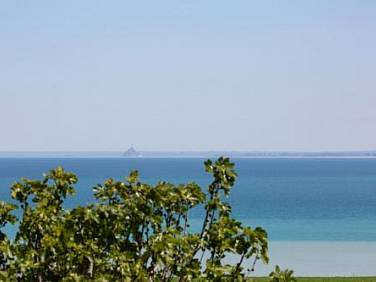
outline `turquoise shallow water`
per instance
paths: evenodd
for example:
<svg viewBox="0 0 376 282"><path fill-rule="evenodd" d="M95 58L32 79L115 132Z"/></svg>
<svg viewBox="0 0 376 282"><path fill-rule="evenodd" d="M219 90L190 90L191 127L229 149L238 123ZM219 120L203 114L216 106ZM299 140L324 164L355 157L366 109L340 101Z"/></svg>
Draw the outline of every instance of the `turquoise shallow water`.
<svg viewBox="0 0 376 282"><path fill-rule="evenodd" d="M272 241L269 246L270 254L270 261L268 265L264 265L260 263L257 264L253 275L258 276L266 276L271 272L276 264L280 265L283 268L292 268L297 276L376 276L376 242L346 241ZM252 262L246 262L245 266L250 264ZM235 258L228 258L231 261Z"/></svg>
<svg viewBox="0 0 376 282"><path fill-rule="evenodd" d="M376 241L376 159L233 159L239 176L238 180L229 199L233 207L233 215L249 226L261 225L267 229L271 240L302 241ZM92 202L92 187L109 177L122 178L132 169L139 169L142 181L155 183L159 180L167 180L177 184L193 180L204 186L210 182L210 175L204 172L202 159L155 159L97 158L66 158L61 159L45 158L16 158L10 159L0 158L0 199L9 200L9 185L22 177L38 178L51 168L61 165L78 175L77 196L67 200L66 207ZM201 210L195 210L191 216L198 218ZM193 228L198 227L197 222L194 218Z"/></svg>
<svg viewBox="0 0 376 282"><path fill-rule="evenodd" d="M263 226L269 233L271 263L267 266L257 265L255 275L267 275L275 264L294 269L297 275L306 276L376 275L376 159L234 159L239 177L229 200L232 204L234 216L249 226ZM76 197L67 199L66 207L92 202L92 187L109 177L122 178L132 169L139 169L143 181L155 183L159 180L166 180L176 183L181 183L193 180L204 186L210 182L210 177L203 170L203 159L135 159L113 158L67 158L63 159L21 158L6 159L0 157L0 200L9 200L9 185L22 177L38 178L51 168L61 165L79 176ZM201 210L193 211L192 229L199 228L198 220ZM12 233L12 229L7 230Z"/></svg>

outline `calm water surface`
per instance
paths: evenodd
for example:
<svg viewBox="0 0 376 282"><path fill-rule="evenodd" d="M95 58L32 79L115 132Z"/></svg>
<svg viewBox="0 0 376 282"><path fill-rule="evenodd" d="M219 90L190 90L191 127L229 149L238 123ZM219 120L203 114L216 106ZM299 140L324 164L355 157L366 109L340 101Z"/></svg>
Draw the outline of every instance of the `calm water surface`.
<svg viewBox="0 0 376 282"><path fill-rule="evenodd" d="M233 159L239 176L229 200L233 207L234 216L250 226L261 225L267 229L271 240L350 241L376 241L376 159ZM203 165L204 159L175 159L77 158L55 159L23 158L4 159L0 160L0 198L9 201L9 186L22 177L39 178L51 168L61 165L66 169L77 174L80 182L76 185L77 195L67 200L66 207L92 202L92 187L110 177L121 178L128 174L131 169L139 170L142 181L154 183L160 180L167 180L174 183L184 183L192 180L204 186L210 182L210 175L204 172ZM200 211L194 211L193 216L198 218Z"/></svg>
<svg viewBox="0 0 376 282"><path fill-rule="evenodd" d="M376 275L376 159L234 159L239 177L229 200L233 206L233 215L249 226L263 226L269 232L271 263L267 266L258 265L255 275L267 275L275 264L294 269L297 275L309 276L326 275ZM67 207L93 202L92 187L110 177L121 178L128 174L133 168L140 171L142 181L156 183L160 180L167 180L174 183L194 181L204 186L210 182L210 176L203 171L203 159L140 159L110 158L64 158L60 159L44 158L14 158L10 159L0 158L0 199L9 200L9 186L22 177L39 178L51 168L61 165L66 169L77 174L80 182L76 185L77 195L66 202ZM193 219L193 228L198 228L198 220L201 210L196 210L192 213Z"/></svg>

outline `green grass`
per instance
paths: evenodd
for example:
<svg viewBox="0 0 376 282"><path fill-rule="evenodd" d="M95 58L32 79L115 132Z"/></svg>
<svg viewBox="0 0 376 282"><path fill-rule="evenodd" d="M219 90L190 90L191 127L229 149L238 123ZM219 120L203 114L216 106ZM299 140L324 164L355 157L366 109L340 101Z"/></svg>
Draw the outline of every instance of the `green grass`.
<svg viewBox="0 0 376 282"><path fill-rule="evenodd" d="M376 282L376 277L299 277L297 278L298 282ZM253 282L265 282L269 280L266 278L253 278Z"/></svg>

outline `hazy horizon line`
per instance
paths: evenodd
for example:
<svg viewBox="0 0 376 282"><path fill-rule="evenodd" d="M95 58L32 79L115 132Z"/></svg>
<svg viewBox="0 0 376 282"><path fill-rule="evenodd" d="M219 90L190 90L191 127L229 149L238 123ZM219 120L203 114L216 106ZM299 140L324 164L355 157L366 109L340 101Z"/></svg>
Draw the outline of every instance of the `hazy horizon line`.
<svg viewBox="0 0 376 282"><path fill-rule="evenodd" d="M367 152L376 152L376 148L374 149L359 149L337 150L333 149L325 150L271 150L240 150L236 149L224 150L141 150L136 149L136 152L155 153L215 153L222 152L245 153L353 153L360 152L358 153ZM0 150L0 154L3 153L125 153L128 149L123 150Z"/></svg>

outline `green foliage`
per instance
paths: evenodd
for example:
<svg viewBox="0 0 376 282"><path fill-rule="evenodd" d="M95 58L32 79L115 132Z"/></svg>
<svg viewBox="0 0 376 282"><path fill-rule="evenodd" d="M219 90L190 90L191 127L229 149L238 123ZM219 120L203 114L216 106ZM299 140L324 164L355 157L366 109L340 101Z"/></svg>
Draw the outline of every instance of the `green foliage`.
<svg viewBox="0 0 376 282"><path fill-rule="evenodd" d="M297 277L297 281L302 282L374 282L376 281L376 277L365 277L359 276L361 277ZM269 277L261 277L257 278L254 278L249 281L258 282L265 282L269 281Z"/></svg>
<svg viewBox="0 0 376 282"><path fill-rule="evenodd" d="M270 282L296 282L297 280L293 275L293 271L288 269L282 270L280 268L277 264L275 267L275 270L269 274Z"/></svg>
<svg viewBox="0 0 376 282"><path fill-rule="evenodd" d="M110 179L94 188L96 203L67 210L63 208L63 202L66 197L74 194L74 185L77 181L76 175L65 171L60 167L52 170L40 180L23 180L13 185L11 189L12 198L17 202L22 215L18 219L10 213L18 207L0 202L0 227L4 227L7 223L18 223L18 231L14 240L10 241L0 229L0 280L5 281L154 281L191 281L197 279L216 281L244 281L245 277L243 265L247 258L253 262L250 268L254 268L256 261L268 262L268 252L267 233L260 227L255 228L245 227L231 216L231 206L223 200L229 195L237 177L233 165L228 158L220 158L213 163L209 160L205 162L205 168L213 177L206 194L196 183L178 185L162 182L152 185L140 182L138 172L134 171L123 181ZM205 210L201 231L196 233L190 230L189 210L201 204ZM225 264L224 259L228 254L239 255L238 263L231 265ZM294 281L292 280L271 280L275 281Z"/></svg>

